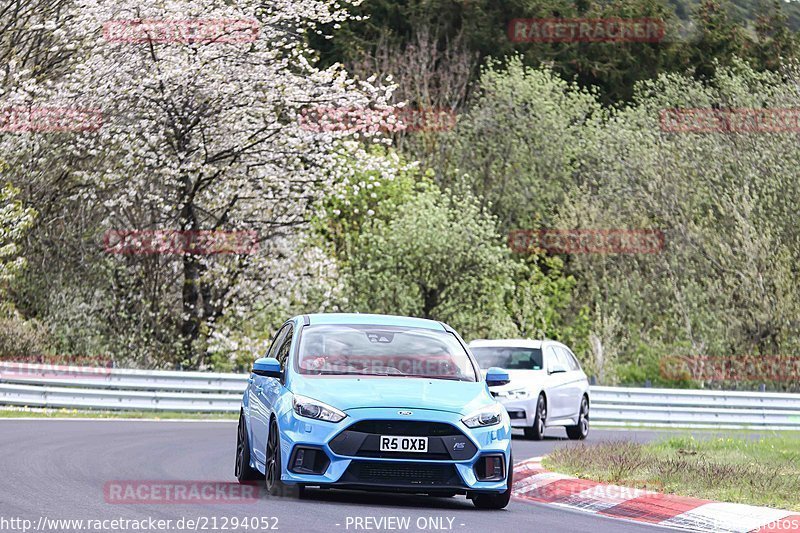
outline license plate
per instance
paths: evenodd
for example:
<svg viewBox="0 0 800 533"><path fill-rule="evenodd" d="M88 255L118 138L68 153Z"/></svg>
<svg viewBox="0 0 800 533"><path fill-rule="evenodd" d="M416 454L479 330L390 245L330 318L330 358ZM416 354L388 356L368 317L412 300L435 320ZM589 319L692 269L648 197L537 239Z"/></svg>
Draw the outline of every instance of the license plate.
<svg viewBox="0 0 800 533"><path fill-rule="evenodd" d="M428 437L422 437L388 436L380 436L380 451L385 452L409 452L424 453L428 451Z"/></svg>

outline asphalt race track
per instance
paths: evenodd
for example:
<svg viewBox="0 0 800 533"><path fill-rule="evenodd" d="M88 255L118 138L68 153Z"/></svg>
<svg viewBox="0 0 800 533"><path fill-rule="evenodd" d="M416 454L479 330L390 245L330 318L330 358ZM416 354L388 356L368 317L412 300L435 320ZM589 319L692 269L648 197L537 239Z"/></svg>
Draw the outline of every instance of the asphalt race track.
<svg viewBox="0 0 800 533"><path fill-rule="evenodd" d="M172 520L170 531L221 531L238 529L232 527L234 516L240 523L260 517L277 517L265 522L279 531L302 532L374 531L388 529L375 521L387 516L400 521L400 531L447 531L520 533L524 531L613 533L665 530L654 526L637 524L536 504L514 501L503 511L477 511L465 497L444 498L359 492L308 490L303 500L258 498L246 503L108 503L103 488L118 480L178 481L208 481L233 485L236 422L159 422L112 420L33 420L0 420L0 530L15 531L15 527L3 527L2 519L30 520L28 531L76 531L74 524L53 526L52 519L101 520ZM514 454L516 461L545 454L556 447L574 444L563 436L563 430L547 430L553 437L539 443L515 437ZM588 442L613 439L651 440L665 434L652 431L603 431L594 429ZM83 524L83 531L97 530ZM197 521L190 529L186 520ZM111 527L98 531L121 531ZM175 523L183 518L181 529Z"/></svg>

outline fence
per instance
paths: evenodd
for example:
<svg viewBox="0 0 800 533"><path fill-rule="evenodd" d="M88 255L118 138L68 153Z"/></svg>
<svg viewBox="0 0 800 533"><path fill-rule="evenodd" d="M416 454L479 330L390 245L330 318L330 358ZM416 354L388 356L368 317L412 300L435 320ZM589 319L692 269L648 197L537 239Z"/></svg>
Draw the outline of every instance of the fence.
<svg viewBox="0 0 800 533"><path fill-rule="evenodd" d="M116 410L234 413L238 411L248 375L235 374L70 367L0 362L0 405L58 408ZM800 430L800 394L753 392L604 387L592 386L590 417L594 425L640 427L669 427L779 429Z"/></svg>

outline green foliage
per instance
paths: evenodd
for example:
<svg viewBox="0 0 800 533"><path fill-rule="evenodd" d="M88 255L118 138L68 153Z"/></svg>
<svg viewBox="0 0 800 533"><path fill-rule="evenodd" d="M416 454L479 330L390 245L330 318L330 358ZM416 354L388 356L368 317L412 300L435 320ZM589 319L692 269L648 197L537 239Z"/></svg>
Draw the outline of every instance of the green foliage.
<svg viewBox="0 0 800 533"><path fill-rule="evenodd" d="M800 505L794 496L800 489L800 464L797 460L798 435L794 434L782 435L776 433L766 436L762 434L723 438L709 435L696 439L691 435L682 435L643 445L631 442L605 442L589 446L562 447L546 458L545 465L548 469L569 473L582 478L648 489L666 493L705 499L787 509L800 510Z"/></svg>
<svg viewBox="0 0 800 533"><path fill-rule="evenodd" d="M789 16L781 7L779 0L765 1L760 5L755 24L755 30L758 37L753 49L753 56L757 59L757 63L771 70L779 70L782 62L788 59L797 58L800 45L797 33L789 28Z"/></svg>
<svg viewBox="0 0 800 533"><path fill-rule="evenodd" d="M732 19L726 6L721 0L702 0L696 10L694 16L697 26L696 34L693 40L691 61L696 75L702 78L712 77L717 65L730 66L735 57L743 57L747 46L748 40L743 28Z"/></svg>
<svg viewBox="0 0 800 533"><path fill-rule="evenodd" d="M563 202L572 184L574 174L577 170L585 132L590 131L592 119L602 111L593 94L563 80L547 69L535 69L524 66L519 57L510 60L504 70L491 61L484 70L475 92L469 102L469 110L460 117L457 128L446 138L447 149L442 172L447 178L447 184L455 183L467 184L499 218L502 230L531 227L535 224L551 225L553 212L549 207Z"/></svg>
<svg viewBox="0 0 800 533"><path fill-rule="evenodd" d="M0 359L13 360L25 360L31 356L39 356L51 352L49 333L41 323L35 320L25 320L17 312L11 312L0 318Z"/></svg>
<svg viewBox="0 0 800 533"><path fill-rule="evenodd" d="M792 133L694 133L662 131L658 113L669 108L800 108L797 26L800 4L779 2L616 0L602 2L551 0L373 0L356 9L369 20L344 22L332 39L314 43L325 61L386 66L375 77L385 79L395 65L377 52L429 43L436 49L403 55L401 94L413 105L444 105L462 111L452 132L404 132L391 148L354 136L331 142L302 130L303 143L263 147L240 175L253 189L207 187L204 177L188 188L181 180L174 192L196 191L208 202L190 206L174 199L162 176L142 169L166 170L160 159L123 155L126 143L98 144L91 154L59 143L70 136L41 136L32 158L24 141L14 154L14 181L24 192L23 203L12 186L0 190L0 354L39 351L118 354L118 363L154 367L199 366L216 370L246 370L286 317L303 312L340 310L414 315L447 321L467 337L550 337L572 345L587 372L605 383L702 386L690 376L665 375L664 364L675 355L791 355L800 353L800 232L798 224L800 150ZM247 211L236 215L243 224L263 214L264 250L249 267L234 257L216 258L199 268L197 257L109 257L99 244L110 225L168 226L189 212L202 216L213 206L215 224L226 225L230 208L222 192L235 204L247 197ZM511 18L596 17L661 17L668 25L667 39L660 43L511 43L506 30ZM509 229L656 229L664 232L664 248L653 254L511 254L504 242ZM87 181L96 164L106 167L113 177ZM143 179L134 194L125 194L129 175ZM381 79L352 84L371 94ZM172 206L154 219L151 207L166 202ZM282 189L293 199L290 206L273 195ZM271 183L287 172L300 181ZM241 108L266 101L258 93ZM797 385L789 382L767 384L779 390ZM227 71L221 72L220 86L227 87ZM284 160L289 145L297 159Z"/></svg>
<svg viewBox="0 0 800 533"><path fill-rule="evenodd" d="M33 208L25 207L17 197L20 191L9 183L0 188L0 282L4 285L13 279L25 265L25 259L18 256L20 249L19 242L33 223L37 213Z"/></svg>
<svg viewBox="0 0 800 533"><path fill-rule="evenodd" d="M520 258L514 288L506 294L506 303L509 314L516 327L516 336L535 339L548 338L561 341L571 346L588 373L593 373L587 340L590 326L588 308L584 305L579 305L574 298L577 281L573 276L564 273L564 264L560 257L532 255Z"/></svg>
<svg viewBox="0 0 800 533"><path fill-rule="evenodd" d="M359 234L364 226L374 220L390 221L403 204L413 198L417 191L423 191L431 182L432 171L424 174L415 167L405 164L396 153L380 148L374 148L372 153L376 156L392 161L396 166L396 174L384 175L381 168L362 168L355 162L351 162L352 175L343 178L335 184L333 191L322 200L322 213L311 222L315 232L332 250L334 256L346 262L348 260L353 237Z"/></svg>
<svg viewBox="0 0 800 533"><path fill-rule="evenodd" d="M18 197L20 190L7 183L0 190L0 358L9 358L39 355L49 351L49 336L42 324L34 320L26 320L15 308L13 301L8 297L9 287L26 265L25 258L21 256L21 242L34 221L37 213L33 208L25 207Z"/></svg>
<svg viewBox="0 0 800 533"><path fill-rule="evenodd" d="M471 195L454 196L430 186L402 205L391 221L374 219L355 239L351 259L348 265L349 308L355 311L410 315L447 321L467 337L508 334L513 328L503 312L504 304L503 295L511 286L512 263L502 242L496 235L494 219L480 207Z"/></svg>
<svg viewBox="0 0 800 533"><path fill-rule="evenodd" d="M469 338L491 335L521 336L525 337L571 335L571 324L564 321L572 307L571 292L576 280L562 274L562 260L555 258L510 258L497 231L496 222L473 194L442 190L433 184L433 173L407 167L398 159L399 172L392 176L383 176L373 171L359 172L339 183L334 194L325 199L323 214L314 224L323 243L331 245L345 275L345 301L340 305L349 310L415 315L449 321ZM459 182L459 190L468 190Z"/></svg>
<svg viewBox="0 0 800 533"><path fill-rule="evenodd" d="M357 63L387 42L400 49L413 42L420 28L431 28L437 37L434 46L443 51L461 36L469 50L477 54L481 62L491 57L502 61L519 54L529 66L550 65L557 74L582 86L599 88L602 102L608 104L630 101L637 82L656 78L660 73L689 71L700 77L712 77L716 63L728 67L735 56L743 57L759 69L777 69L780 58L794 58L798 56L795 33L800 26L800 6L776 0L741 1L715 0L662 2L658 0L612 0L601 2L562 0L411 0L400 2L389 0L374 0L363 4L356 10L365 20L346 22L329 41L320 37L312 41L325 63ZM515 18L616 18L651 18L663 20L666 30L665 39L655 43L581 42L545 43L512 43L508 36L508 23Z"/></svg>

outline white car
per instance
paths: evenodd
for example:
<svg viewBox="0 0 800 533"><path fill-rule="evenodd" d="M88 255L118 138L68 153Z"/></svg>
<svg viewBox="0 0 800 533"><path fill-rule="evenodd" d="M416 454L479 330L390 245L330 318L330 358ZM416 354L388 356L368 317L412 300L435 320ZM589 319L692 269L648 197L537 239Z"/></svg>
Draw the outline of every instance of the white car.
<svg viewBox="0 0 800 533"><path fill-rule="evenodd" d="M588 379L571 350L563 344L550 340L475 340L468 345L484 371L496 366L508 371L510 382L504 385L490 387L490 391L506 408L511 420L512 427L523 428L526 437L541 441L546 427L565 426L568 437L575 440L585 439L589 430L589 410L590 400Z"/></svg>

